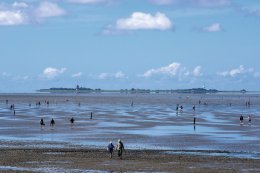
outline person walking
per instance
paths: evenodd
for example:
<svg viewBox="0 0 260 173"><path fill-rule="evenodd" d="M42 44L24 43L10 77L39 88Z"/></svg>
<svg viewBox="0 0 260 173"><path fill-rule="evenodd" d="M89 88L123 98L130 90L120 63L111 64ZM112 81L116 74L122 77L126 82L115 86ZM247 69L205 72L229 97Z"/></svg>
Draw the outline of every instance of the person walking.
<svg viewBox="0 0 260 173"><path fill-rule="evenodd" d="M242 114L240 117L240 124L243 124L243 119L244 119Z"/></svg>
<svg viewBox="0 0 260 173"><path fill-rule="evenodd" d="M55 123L54 119L52 118L50 122L50 126L53 127L54 127Z"/></svg>
<svg viewBox="0 0 260 173"><path fill-rule="evenodd" d="M40 121L41 128L41 130L44 125L45 127L45 124L42 117Z"/></svg>
<svg viewBox="0 0 260 173"><path fill-rule="evenodd" d="M251 116L250 114L248 117L248 124L251 125L251 120L252 122Z"/></svg>
<svg viewBox="0 0 260 173"><path fill-rule="evenodd" d="M113 151L115 147L112 142L111 140L109 144L107 147L107 149L110 155L110 157L111 159L113 155Z"/></svg>
<svg viewBox="0 0 260 173"><path fill-rule="evenodd" d="M74 126L74 121L75 121L73 117L70 119L71 127Z"/></svg>
<svg viewBox="0 0 260 173"><path fill-rule="evenodd" d="M118 156L121 160L122 159L123 151L125 151L123 142L119 139L117 145L117 147L116 147L118 151Z"/></svg>
<svg viewBox="0 0 260 173"><path fill-rule="evenodd" d="M194 113L196 108L194 104L192 108L193 109Z"/></svg>

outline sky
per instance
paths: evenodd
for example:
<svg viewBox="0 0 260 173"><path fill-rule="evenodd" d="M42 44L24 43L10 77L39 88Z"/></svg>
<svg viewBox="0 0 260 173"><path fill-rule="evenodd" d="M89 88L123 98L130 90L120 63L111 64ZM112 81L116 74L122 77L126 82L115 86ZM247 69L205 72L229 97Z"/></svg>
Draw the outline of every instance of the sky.
<svg viewBox="0 0 260 173"><path fill-rule="evenodd" d="M133 88L152 89L177 89L206 87L207 89L230 90L239 90L244 89L252 91L260 91L260 0L254 0L45 0L15 0L0 0L0 93L17 92L33 92L38 89L54 87L75 87L79 85L83 87L107 89L129 89Z"/></svg>

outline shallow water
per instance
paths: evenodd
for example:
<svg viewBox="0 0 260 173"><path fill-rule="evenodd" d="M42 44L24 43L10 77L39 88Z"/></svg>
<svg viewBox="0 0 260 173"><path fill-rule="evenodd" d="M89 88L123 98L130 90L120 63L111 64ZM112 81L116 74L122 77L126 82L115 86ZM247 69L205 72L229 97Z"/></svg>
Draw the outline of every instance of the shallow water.
<svg viewBox="0 0 260 173"><path fill-rule="evenodd" d="M34 145L32 141L42 142L63 143L55 146L62 147L69 145L76 145L88 147L105 147L110 140L116 142L118 138L123 139L127 148L140 149L140 148L151 149L209 149L213 150L220 149L253 153L260 152L260 97L257 95L251 97L252 105L248 108L244 104L248 99L248 95L188 95L159 95L154 94L150 95L90 94L80 95L53 95L47 94L35 95L31 94L19 95L11 94L13 95L0 95L2 102L0 102L0 141L12 141L29 142L27 146ZM177 103L184 106L183 112L175 110ZM56 122L54 128L49 127L49 122L52 117ZM39 124L40 118L44 119L46 126L41 129ZM247 124L247 117L250 113L252 116L252 125ZM244 114L244 124L239 124L239 115ZM10 104L15 104L16 116L10 109ZM69 121L72 116L75 120L75 125L71 126ZM198 100L202 100L202 103L207 102L207 105L198 105ZM48 107L43 100L50 100L50 104ZM36 106L35 101L41 101L41 106ZM196 111L191 110L194 103L196 106ZM196 117L196 125L193 124L193 117ZM90 119L90 112L93 112L93 119ZM9 99L9 104L5 104L5 99ZM38 147L45 147L44 143L41 145L37 144ZM133 99L135 106L130 106ZM232 106L228 105L232 100ZM0 146L6 145L4 142Z"/></svg>
<svg viewBox="0 0 260 173"><path fill-rule="evenodd" d="M87 170L75 169L71 169L55 168L50 167L38 168L27 168L21 167L5 166L0 166L0 171L19 171L17 172L24 171L36 172L47 173L53 172L58 173L111 173L107 171L91 170Z"/></svg>
<svg viewBox="0 0 260 173"><path fill-rule="evenodd" d="M255 153L239 152L232 152L222 151L224 152L212 151L208 152L204 151L198 151L194 150L196 151L168 151L164 153L169 154L179 154L184 155L182 154L189 155L193 155L210 156L222 156L227 157L238 158L255 159L259 159L260 157L260 153Z"/></svg>
<svg viewBox="0 0 260 173"><path fill-rule="evenodd" d="M29 168L23 167L5 166L0 166L0 171L16 171L18 172L25 171L45 173L55 172L56 173L112 173L112 171L108 171L92 170L73 169L67 169L51 167L37 168ZM124 172L127 173L147 173L145 172ZM152 172L155 173L168 173L166 172ZM38 163L33 163L36 164Z"/></svg>

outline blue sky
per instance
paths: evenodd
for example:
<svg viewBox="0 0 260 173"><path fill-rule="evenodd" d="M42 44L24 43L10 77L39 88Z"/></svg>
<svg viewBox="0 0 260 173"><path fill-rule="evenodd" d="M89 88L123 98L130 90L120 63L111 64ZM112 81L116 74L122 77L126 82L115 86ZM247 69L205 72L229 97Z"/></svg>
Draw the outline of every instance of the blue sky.
<svg viewBox="0 0 260 173"><path fill-rule="evenodd" d="M188 88L201 87L205 84L207 88L211 88L223 90L239 90L244 88L248 90L260 90L260 2L256 0L247 1L243 0L49 0L45 1L37 0L27 0L21 1L1 0L0 8L0 92L31 92L40 88L59 87L74 87L78 84L86 87L108 89L135 88L166 89Z"/></svg>

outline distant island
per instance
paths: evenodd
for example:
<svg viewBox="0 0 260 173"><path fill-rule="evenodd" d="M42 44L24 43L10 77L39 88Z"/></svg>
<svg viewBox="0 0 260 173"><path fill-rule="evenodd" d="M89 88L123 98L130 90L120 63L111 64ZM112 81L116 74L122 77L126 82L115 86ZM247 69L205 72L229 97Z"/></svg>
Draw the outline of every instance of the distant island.
<svg viewBox="0 0 260 173"><path fill-rule="evenodd" d="M103 90L99 88L95 89L82 87L79 87L78 84L76 88L65 88L59 87L61 88L55 88L43 89L37 90L38 92L57 93L185 93L204 94L209 93L228 92L234 92L245 93L246 91L245 89L238 91L221 91L214 89L197 88L187 89L179 89L161 90L139 89L131 88L133 89L129 89L111 90Z"/></svg>

